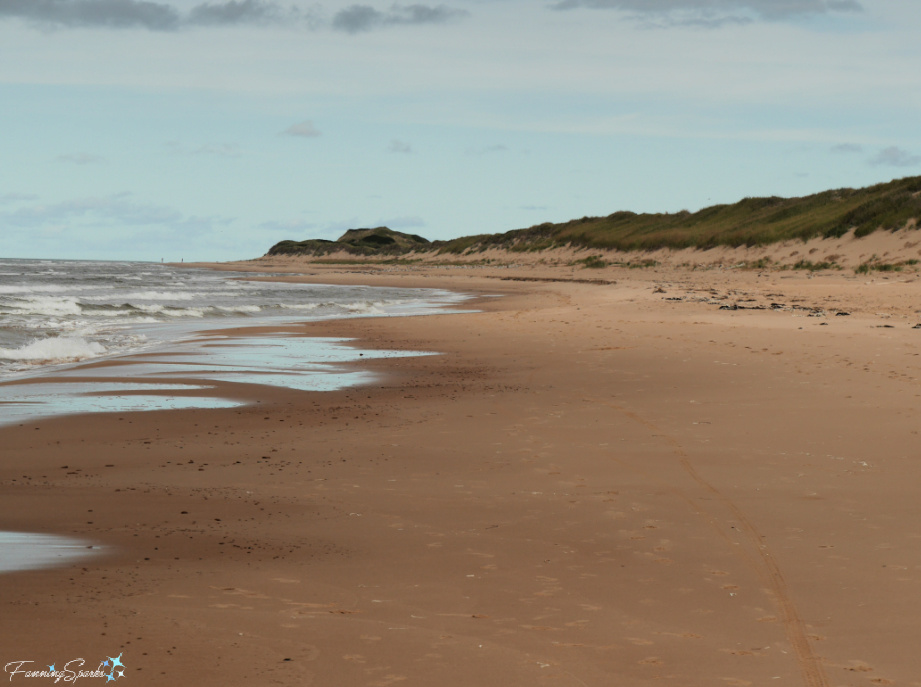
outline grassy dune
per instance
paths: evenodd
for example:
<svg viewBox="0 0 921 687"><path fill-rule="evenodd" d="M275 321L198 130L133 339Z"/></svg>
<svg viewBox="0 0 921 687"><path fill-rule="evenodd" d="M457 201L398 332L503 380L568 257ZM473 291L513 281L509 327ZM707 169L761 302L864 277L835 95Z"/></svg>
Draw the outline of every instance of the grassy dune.
<svg viewBox="0 0 921 687"><path fill-rule="evenodd" d="M921 218L921 177L909 177L861 189L838 189L798 198L765 197L744 199L734 204L716 205L694 212L644 214L622 211L603 217L585 217L559 224L547 223L503 233L468 236L446 241L429 241L421 236L406 234L384 227L350 230L336 241L318 239L280 242L271 248L268 255L303 255L322 260L328 256L346 254L360 260L382 258L400 261L404 255L469 255L492 249L528 252L564 247L606 250L637 251L665 248L713 248L719 246L764 246L786 240L839 237L852 230L858 238L879 230L895 230L910 226Z"/></svg>
<svg viewBox="0 0 921 687"><path fill-rule="evenodd" d="M407 234L384 227L370 229L351 229L335 241L320 239L310 239L301 241L285 240L276 244L269 250L268 255L307 255L316 257L340 253L358 256L399 255L420 250L427 250L431 245L429 241L421 236Z"/></svg>
<svg viewBox="0 0 921 687"><path fill-rule="evenodd" d="M587 217L558 224L546 223L501 234L470 236L431 244L441 253L466 253L495 248L516 251L535 251L564 246L624 250L647 250L661 248L710 248L722 245L735 246L758 246L786 240L841 236L853 229L858 237L880 230L898 230L921 217L921 177L910 177L862 189L836 189L800 198L746 198L734 204L712 206L693 213L686 211L673 214L640 214L623 211L604 217Z"/></svg>

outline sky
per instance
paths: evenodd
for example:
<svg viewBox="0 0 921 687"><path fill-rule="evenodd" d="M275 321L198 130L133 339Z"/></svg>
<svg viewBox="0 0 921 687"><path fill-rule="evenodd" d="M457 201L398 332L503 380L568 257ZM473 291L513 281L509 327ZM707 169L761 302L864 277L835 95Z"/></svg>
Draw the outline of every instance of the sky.
<svg viewBox="0 0 921 687"><path fill-rule="evenodd" d="M617 212L678 212L758 196L801 196L833 188L859 187L921 173L921 4L916 0L446 0L445 4L293 0L0 0L0 257L187 261L255 259L281 239L336 238L350 228L384 226L438 240Z"/></svg>

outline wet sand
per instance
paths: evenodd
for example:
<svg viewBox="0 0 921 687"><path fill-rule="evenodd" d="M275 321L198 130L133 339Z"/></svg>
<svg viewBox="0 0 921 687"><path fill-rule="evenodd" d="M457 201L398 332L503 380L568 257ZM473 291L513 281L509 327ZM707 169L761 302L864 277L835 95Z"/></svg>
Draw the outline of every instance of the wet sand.
<svg viewBox="0 0 921 687"><path fill-rule="evenodd" d="M319 322L288 328L292 333L356 338L355 346L373 349L441 351L442 355L371 360L360 365L384 375L378 384L326 393L257 386L253 405L237 408L71 416L0 428L0 525L3 529L61 534L97 542L113 553L68 567L0 576L0 663L33 659L37 666L122 654L127 677L143 685L649 685L920 685L921 662L914 647L921 622L921 468L918 433L921 423L921 322L915 276L655 269L333 267L288 265L308 281L443 287L478 294L477 313Z"/></svg>

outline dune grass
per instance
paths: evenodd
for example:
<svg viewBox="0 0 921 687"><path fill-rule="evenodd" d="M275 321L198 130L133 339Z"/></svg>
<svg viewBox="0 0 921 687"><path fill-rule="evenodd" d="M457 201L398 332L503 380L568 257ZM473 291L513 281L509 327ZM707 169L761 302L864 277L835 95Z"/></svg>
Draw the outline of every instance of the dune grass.
<svg viewBox="0 0 921 687"><path fill-rule="evenodd" d="M704 249L720 246L760 246L787 240L842 236L852 229L858 237L880 230L898 230L911 220L921 218L921 177L910 177L861 189L837 189L799 198L746 198L734 204L712 206L695 212L644 214L622 211L603 217L585 217L559 224L545 223L500 234L471 236L432 244L441 253L472 253L494 248L526 252L566 246L591 249L640 250L693 248Z"/></svg>

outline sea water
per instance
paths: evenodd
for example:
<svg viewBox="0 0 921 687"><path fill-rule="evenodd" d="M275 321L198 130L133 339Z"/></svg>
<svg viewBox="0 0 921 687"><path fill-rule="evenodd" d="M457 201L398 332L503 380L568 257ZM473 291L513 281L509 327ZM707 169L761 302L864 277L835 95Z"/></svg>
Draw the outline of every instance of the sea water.
<svg viewBox="0 0 921 687"><path fill-rule="evenodd" d="M253 280L260 275L172 267L158 263L0 259L0 381L33 372L43 373L56 366L146 350L187 337L191 331L299 320L376 315L422 314L462 300L465 296L441 290L298 284Z"/></svg>
<svg viewBox="0 0 921 687"><path fill-rule="evenodd" d="M168 266L155 263L0 259L0 427L55 415L81 413L229 407L243 402L221 397L213 382L277 386L312 391L332 390L374 381L370 372L345 363L383 357L427 354L422 352L356 350L342 339L245 334L245 327L332 318L435 313L467 297L442 290L296 284L253 280L260 275ZM0 532L0 572L59 564L101 550L79 542L44 535ZM212 330L243 326L243 334L230 337Z"/></svg>

